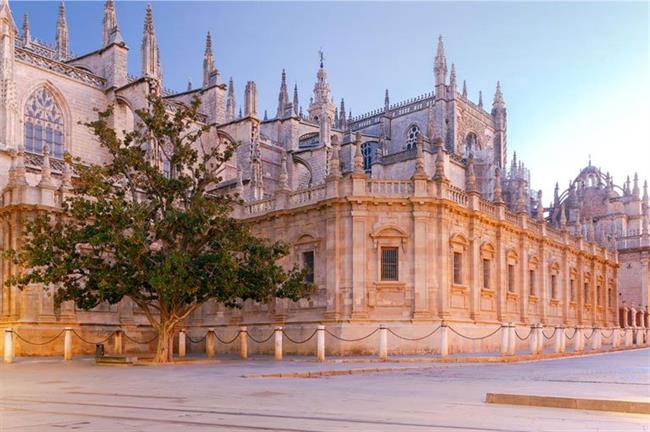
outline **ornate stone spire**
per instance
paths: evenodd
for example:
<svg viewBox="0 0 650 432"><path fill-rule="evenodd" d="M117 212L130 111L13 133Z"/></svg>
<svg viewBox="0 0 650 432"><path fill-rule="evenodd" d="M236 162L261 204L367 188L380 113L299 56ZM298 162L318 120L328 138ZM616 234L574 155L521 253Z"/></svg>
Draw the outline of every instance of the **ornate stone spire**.
<svg viewBox="0 0 650 432"><path fill-rule="evenodd" d="M26 178L25 155L25 148L21 143L18 147L15 166L14 180L14 184L18 186L24 186L28 184Z"/></svg>
<svg viewBox="0 0 650 432"><path fill-rule="evenodd" d="M266 109L264 111L264 115L263 120L266 121L268 120L268 113Z"/></svg>
<svg viewBox="0 0 650 432"><path fill-rule="evenodd" d="M334 124L337 125L340 123L339 116L338 108L335 108L334 119Z"/></svg>
<svg viewBox="0 0 650 432"><path fill-rule="evenodd" d="M468 96L466 81L467 80L463 80L462 96L465 98L469 97Z"/></svg>
<svg viewBox="0 0 650 432"><path fill-rule="evenodd" d="M387 113L389 111L390 105L389 91L387 88L385 91L384 106L384 111Z"/></svg>
<svg viewBox="0 0 650 432"><path fill-rule="evenodd" d="M229 81L227 98L226 99L226 122L229 122L235 120L236 105L236 101L234 93L234 85L232 76Z"/></svg>
<svg viewBox="0 0 650 432"><path fill-rule="evenodd" d="M250 117L257 117L257 106L256 85L254 81L248 81L245 88L244 107L245 116Z"/></svg>
<svg viewBox="0 0 650 432"><path fill-rule="evenodd" d="M493 109L505 109L505 103L501 89L500 82L501 81L497 81L496 89L493 102Z"/></svg>
<svg viewBox="0 0 650 432"><path fill-rule="evenodd" d="M103 46L107 46L113 43L121 43L122 39L117 20L116 15L115 5L113 0L106 0L104 7L103 30Z"/></svg>
<svg viewBox="0 0 650 432"><path fill-rule="evenodd" d="M52 188L53 184L51 176L50 153L49 147L47 144L43 146L43 162L41 172L41 178L39 183L39 187L48 188Z"/></svg>
<svg viewBox="0 0 650 432"><path fill-rule="evenodd" d="M241 106L240 106L238 114L238 119L244 118L243 117L243 115Z"/></svg>
<svg viewBox="0 0 650 432"><path fill-rule="evenodd" d="M281 84L279 93L278 98L278 103L276 117L279 118L283 118L285 113L286 108L289 102L289 100L286 82L286 72L283 68L281 78Z"/></svg>
<svg viewBox="0 0 650 432"><path fill-rule="evenodd" d="M545 220L544 217L544 208L542 196L542 192L541 188L538 192L537 202L536 213L536 217L538 221L542 222Z"/></svg>
<svg viewBox="0 0 650 432"><path fill-rule="evenodd" d="M236 192L240 198L243 197L244 188L243 183L243 177L241 168L237 165L237 179Z"/></svg>
<svg viewBox="0 0 650 432"><path fill-rule="evenodd" d="M293 109L294 115L298 116L299 114L299 101L298 90L297 81L294 85L293 98Z"/></svg>
<svg viewBox="0 0 650 432"><path fill-rule="evenodd" d="M444 98L444 94L438 95L438 93L439 86L444 86L446 82L447 69L447 65L446 60L444 49L443 39L441 35L439 35L437 48L437 52L434 63L435 86L436 88L436 99Z"/></svg>
<svg viewBox="0 0 650 432"><path fill-rule="evenodd" d="M63 193L72 190L72 170L68 159L66 156L64 163L62 174L62 179L60 189Z"/></svg>
<svg viewBox="0 0 650 432"><path fill-rule="evenodd" d="M65 6L62 0L59 7L59 13L57 18L56 35L56 42L55 47L59 61L68 60L70 52L69 47L69 36L66 17L65 14Z"/></svg>
<svg viewBox="0 0 650 432"><path fill-rule="evenodd" d="M332 153L329 161L329 165L328 169L329 173L329 176L334 177L341 177L340 160L340 144L337 136L335 135L332 139Z"/></svg>
<svg viewBox="0 0 650 432"><path fill-rule="evenodd" d="M27 13L25 13L23 19L23 24L22 28L23 34L23 46L25 47L29 47L31 43L31 33L30 29L29 18Z"/></svg>
<svg viewBox="0 0 650 432"><path fill-rule="evenodd" d="M494 198L494 202L498 204L500 204L504 203L502 191L502 185L501 168L497 167L495 169L495 175Z"/></svg>
<svg viewBox="0 0 650 432"><path fill-rule="evenodd" d="M478 104L479 108L483 108L483 102L482 91L479 91L479 95Z"/></svg>
<svg viewBox="0 0 650 432"><path fill-rule="evenodd" d="M203 64L203 87L205 88L209 86L217 84L216 73L215 75L216 70L212 45L211 33L208 31L206 38L204 55Z"/></svg>
<svg viewBox="0 0 650 432"><path fill-rule="evenodd" d="M333 125L334 117L334 106L331 100L331 96L329 84L327 78L327 73L324 67L324 56L322 51L320 51L320 66L317 73L317 79L313 91L313 101L309 108L309 114L311 119L319 122L319 130L320 144L326 147L331 147L331 129Z"/></svg>
<svg viewBox="0 0 650 432"><path fill-rule="evenodd" d="M289 189L288 179L287 158L286 152L283 152L281 162L280 173L278 179L278 189L285 190Z"/></svg>
<svg viewBox="0 0 650 432"><path fill-rule="evenodd" d="M648 192L648 181L646 180L644 181L643 190L643 196L642 200L645 208L646 207L647 208L650 204L650 200Z"/></svg>
<svg viewBox="0 0 650 432"><path fill-rule="evenodd" d="M425 168L424 151L423 152L424 146L424 139L423 134L419 134L416 139L416 151L415 170L414 177L422 176L426 176Z"/></svg>
<svg viewBox="0 0 650 432"><path fill-rule="evenodd" d="M640 193L639 182L638 173L635 173L633 179L633 186L632 193L635 198L638 199L640 198Z"/></svg>
<svg viewBox="0 0 650 432"><path fill-rule="evenodd" d="M474 155L470 154L467 160L466 171L466 191L470 193L478 192L477 188L477 184L474 166Z"/></svg>
<svg viewBox="0 0 650 432"><path fill-rule="evenodd" d="M560 215L559 222L560 228L565 229L566 227L567 221L566 216L564 203L563 202L560 206Z"/></svg>
<svg viewBox="0 0 650 432"><path fill-rule="evenodd" d="M18 118L18 112L16 96L16 82L14 74L14 68L16 61L15 48L18 35L17 29L7 0L0 0L0 144L6 148L14 147L18 141L15 137L17 129Z"/></svg>
<svg viewBox="0 0 650 432"><path fill-rule="evenodd" d="M556 207L559 203L559 184L557 181L554 190L554 204Z"/></svg>
<svg viewBox="0 0 650 432"><path fill-rule="evenodd" d="M593 242L595 241L595 229L594 225L593 220L592 218L589 218L588 225L588 241Z"/></svg>
<svg viewBox="0 0 650 432"><path fill-rule="evenodd" d="M355 136L355 144L354 167L354 173L361 174L365 173L364 168L364 161L361 149L362 141L361 133L357 132Z"/></svg>
<svg viewBox="0 0 650 432"><path fill-rule="evenodd" d="M340 103L339 114L339 121L338 128L344 130L345 130L347 125L346 116L345 106L344 99L342 98Z"/></svg>
<svg viewBox="0 0 650 432"><path fill-rule="evenodd" d="M435 141L436 154L434 180L446 180L444 165L443 144L443 140L437 137Z"/></svg>
<svg viewBox="0 0 650 432"><path fill-rule="evenodd" d="M453 62L451 66L450 78L449 91L449 95L448 95L450 99L454 99L456 98L457 88L457 83L455 65Z"/></svg>
<svg viewBox="0 0 650 432"><path fill-rule="evenodd" d="M524 186L524 182L520 181L518 184L517 193L517 198L515 207L517 213L525 213L527 212L525 196Z"/></svg>
<svg viewBox="0 0 650 432"><path fill-rule="evenodd" d="M149 2L146 9L144 24L143 37L141 47L141 71L143 76L158 79L156 80L162 81L162 71L160 61L159 47L157 41L154 25L152 8Z"/></svg>

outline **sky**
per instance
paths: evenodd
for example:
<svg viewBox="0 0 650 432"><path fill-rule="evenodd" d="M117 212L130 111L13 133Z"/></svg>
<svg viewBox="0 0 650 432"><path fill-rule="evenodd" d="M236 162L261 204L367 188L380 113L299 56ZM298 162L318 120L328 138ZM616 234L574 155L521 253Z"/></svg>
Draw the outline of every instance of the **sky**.
<svg viewBox="0 0 650 432"><path fill-rule="evenodd" d="M341 96L356 115L382 106L386 88L393 103L434 90L433 62L438 34L443 35L448 65L455 62L459 84L466 80L470 99L477 101L479 89L483 91L484 104L489 110L497 80L501 81L508 112L508 160L514 150L531 170L532 188L543 189L545 203L551 200L556 180L564 190L589 161L614 175L617 185L636 171L642 179L650 178L650 2L271 2L153 1L153 9L166 88L186 90L188 80L200 86L205 35L211 31L217 67L225 83L232 75L238 103L242 103L245 81L254 80L258 88L258 110L275 114L282 67L286 68L289 85L298 84L301 104L306 108L316 78L319 49L323 50L331 89L338 105ZM66 8L72 51L79 54L95 50L101 45L103 1L66 1ZM121 33L129 48L129 72L138 76L140 69L139 51L146 3L117 1L116 6ZM58 2L9 1L19 28L24 13L28 11L32 36L51 43L54 39Z"/></svg>

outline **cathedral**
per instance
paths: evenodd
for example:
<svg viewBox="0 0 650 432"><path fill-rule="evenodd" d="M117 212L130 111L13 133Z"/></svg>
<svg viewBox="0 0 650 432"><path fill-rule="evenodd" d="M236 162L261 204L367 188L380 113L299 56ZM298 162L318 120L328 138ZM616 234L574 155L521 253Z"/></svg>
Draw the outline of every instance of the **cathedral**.
<svg viewBox="0 0 650 432"><path fill-rule="evenodd" d="M115 108L110 123L118 131L137 128L136 110L145 107L151 91L162 95L170 111L199 97L204 124L215 125L208 139L214 143L237 142L237 152L227 164L218 192L239 194L243 199L234 216L250 223L257 235L289 242L292 251L283 264L304 266L317 289L311 297L295 302L279 298L266 305L248 301L235 310L213 302L203 305L184 324L189 334L202 335L208 327L233 331L243 324L262 335L279 325L305 335L320 323L350 337L362 335L382 324L394 325L413 338L444 320L467 334L479 335L502 324L601 327L647 325L650 244L647 182L641 195L638 176L617 187L611 177L589 164L562 194L557 186L551 205L544 205L541 191L533 190L529 171L515 153L508 157L506 102L498 81L491 102L469 100L465 83L458 83L454 63L448 64L442 36L432 52L431 92L393 103L387 89L382 107L354 117L342 100L334 102L323 55L315 66L315 83L304 110L297 86L289 88L285 71L281 73L277 109L270 113L258 109L255 81L246 82L240 105L232 79L223 81L213 54L211 36L206 37L201 86L176 92L165 89L152 7L145 6L139 77L127 74L127 42L121 38L114 1L105 1L102 47L79 56L71 53L64 3L60 4L54 45L33 36L27 14L19 31L7 0L0 0L0 230L0 249L20 248L23 225L34 211L56 211L71 189L76 173L62 158L66 152L88 164L101 164L108 158L88 129L79 123L95 119L97 109ZM153 332L143 314L127 299L84 312L68 302L55 312L50 291L34 285L21 290L3 283L19 270L9 259L1 260L0 327L20 329L23 334L41 337L71 326L91 338L116 328L144 336ZM372 351L374 345L336 341L327 349L335 353ZM17 345L22 354L60 353L61 347ZM430 342L411 341L400 344L400 352L430 352ZM451 348L458 352L473 346L467 340L455 339ZM165 169L163 157L152 150L151 156ZM80 344L75 350L89 353L94 347ZM488 338L481 349L499 343ZM130 350L147 350L132 343ZM260 345L260 352L273 347ZM303 348L289 345L297 353Z"/></svg>

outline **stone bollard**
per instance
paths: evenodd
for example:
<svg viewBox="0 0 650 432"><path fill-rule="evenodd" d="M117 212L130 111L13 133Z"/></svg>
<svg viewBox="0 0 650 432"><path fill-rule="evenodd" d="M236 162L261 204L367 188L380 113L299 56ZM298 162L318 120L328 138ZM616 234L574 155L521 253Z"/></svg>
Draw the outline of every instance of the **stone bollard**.
<svg viewBox="0 0 650 432"><path fill-rule="evenodd" d="M581 330L579 326L575 326L574 335L573 334L574 351L576 352L580 352L581 350Z"/></svg>
<svg viewBox="0 0 650 432"><path fill-rule="evenodd" d="M593 351L597 351L598 349L598 340L597 335L599 334L598 332L598 328L594 326L592 329L591 338L591 350Z"/></svg>
<svg viewBox="0 0 650 432"><path fill-rule="evenodd" d="M445 322L441 322L440 333L440 353L441 357L445 357L449 355L448 338L449 340L448 328Z"/></svg>
<svg viewBox="0 0 650 432"><path fill-rule="evenodd" d="M634 346L641 346L642 344L640 341L640 334L641 336L640 329L637 327L635 327L633 331L634 337L633 335Z"/></svg>
<svg viewBox="0 0 650 432"><path fill-rule="evenodd" d="M274 331L274 357L276 361L282 360L283 356L283 332L282 334L283 328L281 327L276 327Z"/></svg>
<svg viewBox="0 0 650 432"><path fill-rule="evenodd" d="M379 328L379 358L385 361L388 357L387 329L382 323Z"/></svg>
<svg viewBox="0 0 650 432"><path fill-rule="evenodd" d="M555 328L554 347L554 351L555 353L559 353L563 352L562 349L562 340L563 330L561 327L557 326Z"/></svg>
<svg viewBox="0 0 650 432"><path fill-rule="evenodd" d="M540 323L539 325L538 323L538 345L537 354L544 354L544 351L545 339L543 331L544 329L544 325Z"/></svg>
<svg viewBox="0 0 650 432"><path fill-rule="evenodd" d="M178 341L178 354L179 358L184 358L186 355L186 330L182 328L179 332Z"/></svg>
<svg viewBox="0 0 650 432"><path fill-rule="evenodd" d="M247 327L245 326L241 326L239 331L240 353L240 358L244 360L248 359L248 340Z"/></svg>
<svg viewBox="0 0 650 432"><path fill-rule="evenodd" d="M531 325L530 338L530 353L535 356L538 352L538 345L539 347L538 338L537 325L533 324Z"/></svg>
<svg viewBox="0 0 650 432"><path fill-rule="evenodd" d="M627 348L631 348L633 345L633 338L632 329L630 328L626 328L625 331L625 347Z"/></svg>
<svg viewBox="0 0 650 432"><path fill-rule="evenodd" d="M72 358L72 330L69 326L64 329L64 360L71 360Z"/></svg>
<svg viewBox="0 0 650 432"><path fill-rule="evenodd" d="M620 331L618 328L614 328L612 331L612 349L616 349L619 347L620 343Z"/></svg>
<svg viewBox="0 0 650 432"><path fill-rule="evenodd" d="M502 323L501 328L500 352L502 356L505 356L509 354L509 327L507 323Z"/></svg>
<svg viewBox="0 0 650 432"><path fill-rule="evenodd" d="M121 329L117 329L119 330L116 330L113 336L114 349L114 353L118 355L122 355L124 351L123 344L123 333Z"/></svg>
<svg viewBox="0 0 650 432"><path fill-rule="evenodd" d="M317 360L321 362L325 361L325 325L317 325Z"/></svg>
<svg viewBox="0 0 650 432"><path fill-rule="evenodd" d="M561 327L561 352L564 353L566 352L567 338L566 332L566 328L563 324Z"/></svg>
<svg viewBox="0 0 650 432"><path fill-rule="evenodd" d="M216 354L216 336L215 329L213 328L209 328L207 333L206 336L206 354L208 358L214 358Z"/></svg>
<svg viewBox="0 0 650 432"><path fill-rule="evenodd" d="M512 322L508 324L508 355L515 355L517 352L517 336L515 332L518 328L514 325L516 324Z"/></svg>
<svg viewBox="0 0 650 432"><path fill-rule="evenodd" d="M4 330L4 363L13 363L14 354L13 331L11 328L8 328Z"/></svg>
<svg viewBox="0 0 650 432"><path fill-rule="evenodd" d="M645 332L645 342L647 346L650 346L650 328L646 327ZM646 323L647 326L647 321ZM645 319L647 320L647 318Z"/></svg>

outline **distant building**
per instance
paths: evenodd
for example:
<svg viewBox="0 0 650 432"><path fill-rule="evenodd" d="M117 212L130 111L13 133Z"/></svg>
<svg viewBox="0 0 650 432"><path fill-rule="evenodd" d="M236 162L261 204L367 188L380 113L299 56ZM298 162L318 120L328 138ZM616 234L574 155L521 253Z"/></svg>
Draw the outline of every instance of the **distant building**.
<svg viewBox="0 0 650 432"><path fill-rule="evenodd" d="M178 93L165 91L152 10L147 6L141 46L142 61L140 77L127 75L127 46L120 33L113 1L105 2L102 47L83 55L71 55L64 5L60 7L53 47L32 36L27 15L19 33L6 0L0 0L0 185L3 189L0 208L2 248L20 247L23 223L35 209L53 211L69 191L73 174L62 158L65 151L89 163L101 163L108 157L82 122L96 118L95 110L115 105L112 127L126 131L136 127L136 110L145 106L148 93L161 91L171 109L199 96L205 123L217 125L208 145L226 141L240 143L234 158L227 164L220 190L237 192L246 200L236 216L252 222L258 234L289 242L294 248L285 263L307 266L318 291L309 299L299 301L275 300L270 306L246 302L241 309L229 310L218 304L206 304L189 319L186 327L198 333L211 326L233 327L242 324L270 328L279 324L297 332L321 322L344 334L362 334L382 322L401 327L404 335L417 335L445 319L469 334L483 334L501 323L604 326L618 325L621 304L644 310L648 301L648 197L640 200L636 178L634 190L615 191L612 181L591 167L582 172L567 194L557 194L551 208L543 207L541 193L532 190L529 170L514 155L508 164L506 104L498 82L489 111L485 109L481 93L477 103L470 101L465 83L459 88L454 64L448 69L442 38L438 42L430 93L392 104L387 89L380 109L354 117L345 102L334 103L322 55L311 97L304 111L296 84L290 98L286 72L282 71L276 115L259 117L255 82L246 83L242 108L238 106L233 80L222 82L207 33L201 86ZM67 303L55 314L51 296L35 285L22 291L1 285L0 324L44 337L70 325L92 336L120 326L132 332L151 332L143 315L127 300L86 312ZM333 351L370 351L372 345L332 342ZM3 283L19 270L5 258L0 271ZM404 352L428 350L429 341L405 343ZM50 352L60 348L27 346L18 344L23 353ZM167 165L162 154L152 147L148 154L164 170ZM457 339L452 345L458 350L472 345Z"/></svg>

